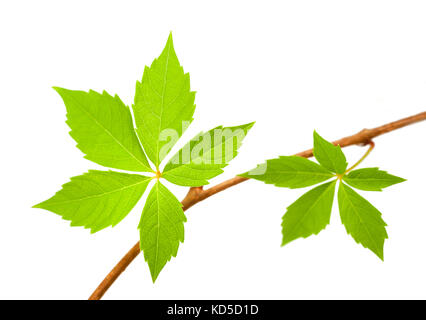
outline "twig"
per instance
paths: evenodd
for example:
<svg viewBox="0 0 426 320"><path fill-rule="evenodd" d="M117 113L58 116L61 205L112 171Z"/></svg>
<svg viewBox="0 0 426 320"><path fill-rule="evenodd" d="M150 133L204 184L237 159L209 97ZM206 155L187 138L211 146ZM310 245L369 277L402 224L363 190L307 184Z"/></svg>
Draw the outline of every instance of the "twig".
<svg viewBox="0 0 426 320"><path fill-rule="evenodd" d="M381 135L409 125L426 120L426 111L418 114L386 124L382 126L371 129L364 129L353 135L342 138L333 142L336 145L340 145L342 148L353 145L364 145L372 143L372 139ZM191 188L186 196L182 201L183 209L184 211L188 209L198 202L202 201L211 196L247 180L247 178L237 176L207 189L203 189L202 187ZM89 300L100 300L105 293L119 276L136 257L140 252L140 246L138 241L126 254L99 285L90 297ZM308 149L295 155L308 158L313 156L313 149Z"/></svg>

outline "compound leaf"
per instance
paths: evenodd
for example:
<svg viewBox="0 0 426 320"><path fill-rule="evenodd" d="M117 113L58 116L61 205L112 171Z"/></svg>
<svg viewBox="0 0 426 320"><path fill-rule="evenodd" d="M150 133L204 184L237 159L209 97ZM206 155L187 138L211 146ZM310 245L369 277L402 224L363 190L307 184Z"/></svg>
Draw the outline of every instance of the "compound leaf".
<svg viewBox="0 0 426 320"><path fill-rule="evenodd" d="M71 129L70 135L78 143L77 147L85 154L85 158L101 165L108 167L132 171L145 172L152 172L145 155L135 134L132 120L129 108L123 103L117 95L113 97L105 91L101 94L91 90L88 92L76 91L55 87L55 89L63 99L67 110L67 123Z"/></svg>
<svg viewBox="0 0 426 320"><path fill-rule="evenodd" d="M222 173L225 166L238 154L237 150L241 145L243 140L254 123L250 123L244 125L232 127L217 127L205 133L201 133L196 136L174 155L166 165L163 172L163 177L169 181L178 185L195 187L208 184L208 180Z"/></svg>
<svg viewBox="0 0 426 320"><path fill-rule="evenodd" d="M353 237L356 242L361 244L372 251L382 260L384 259L383 253L384 241L388 236L385 228L386 224L382 219L379 211L365 199L348 186L343 183L340 183L338 194L338 200L341 219L348 233Z"/></svg>
<svg viewBox="0 0 426 320"><path fill-rule="evenodd" d="M370 191L382 191L382 189L393 185L399 183L406 181L405 179L389 174L385 171L379 170L379 168L362 168L364 169L353 170L349 174L344 176L343 179L346 183L353 187L363 190Z"/></svg>
<svg viewBox="0 0 426 320"><path fill-rule="evenodd" d="M343 174L346 169L348 164L345 156L340 147L341 146L336 146L322 138L318 133L314 131L314 147L313 152L315 157L320 164L329 170L338 174Z"/></svg>
<svg viewBox="0 0 426 320"><path fill-rule="evenodd" d="M154 60L151 67L145 67L143 75L142 82L137 82L135 97L133 108L137 128L137 132L145 151L150 159L157 167L193 120L195 92L190 92L190 78L188 73L185 74L178 60L173 45L171 33L166 45L159 58Z"/></svg>
<svg viewBox="0 0 426 320"><path fill-rule="evenodd" d="M301 237L305 238L313 234L317 234L329 224L333 203L336 181L332 181L321 185L307 192L287 208L287 211L283 217L282 226L282 231L283 237L282 246L296 239Z"/></svg>
<svg viewBox="0 0 426 320"><path fill-rule="evenodd" d="M282 156L276 159L267 160L265 164L258 165L258 167L246 173L239 175L241 176L262 181L268 184L273 184L278 187L297 188L301 188L313 185L327 180L333 177L333 174L329 171L316 163L305 158L297 156Z"/></svg>
<svg viewBox="0 0 426 320"><path fill-rule="evenodd" d="M176 257L179 245L179 243L184 241L184 222L186 222L186 218L182 209L182 205L176 197L163 185L158 180L149 194L143 210L139 226L140 234L140 247L149 266L152 279L154 283L160 272L172 256Z"/></svg>
<svg viewBox="0 0 426 320"><path fill-rule="evenodd" d="M62 216L63 219L71 221L71 226L83 226L90 229L92 233L96 232L109 226L114 226L120 222L131 210L141 197L148 185L151 178L133 174L120 173L111 171L103 171L92 170L80 176L72 177L70 182L63 185L62 189L49 199L34 206L36 208L40 208L48 210Z"/></svg>

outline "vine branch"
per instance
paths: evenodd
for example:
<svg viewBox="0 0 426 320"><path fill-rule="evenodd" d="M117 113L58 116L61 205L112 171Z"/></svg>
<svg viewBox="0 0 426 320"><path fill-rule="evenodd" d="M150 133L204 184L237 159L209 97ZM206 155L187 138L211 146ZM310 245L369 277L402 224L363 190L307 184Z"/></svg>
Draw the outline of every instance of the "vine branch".
<svg viewBox="0 0 426 320"><path fill-rule="evenodd" d="M370 144L370 148L367 154L374 147L373 138L409 125L426 120L426 111L418 114L405 118L371 129L364 129L353 135L342 138L333 142L336 145L340 145L342 148L353 145L365 145ZM248 180L247 178L237 176L207 189L200 187L190 188L186 196L182 201L183 209L185 211L197 203L206 199L215 194ZM89 300L100 300L105 293L120 275L140 253L139 240L125 255L99 285L89 298ZM313 156L313 150L309 149L294 155L309 158Z"/></svg>

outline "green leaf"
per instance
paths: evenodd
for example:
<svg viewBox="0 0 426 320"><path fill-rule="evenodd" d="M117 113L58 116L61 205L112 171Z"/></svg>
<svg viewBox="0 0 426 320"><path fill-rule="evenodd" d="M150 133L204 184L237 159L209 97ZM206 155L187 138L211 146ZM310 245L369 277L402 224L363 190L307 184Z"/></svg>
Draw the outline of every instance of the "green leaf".
<svg viewBox="0 0 426 320"><path fill-rule="evenodd" d="M314 148L313 152L315 157L320 164L329 170L338 174L343 174L346 169L348 164L345 156L340 147L341 146L336 146L322 138L318 133L314 131Z"/></svg>
<svg viewBox="0 0 426 320"><path fill-rule="evenodd" d="M267 160L265 164L258 165L258 167L246 173L239 175L241 176L262 181L268 184L273 184L278 187L301 188L313 185L327 180L333 177L333 174L321 166L307 159L297 156L282 156L276 159Z"/></svg>
<svg viewBox="0 0 426 320"><path fill-rule="evenodd" d="M72 177L70 182L63 185L62 189L49 199L34 206L36 208L40 208L48 210L62 216L63 219L71 221L71 226L83 226L90 229L92 233L96 232L109 226L114 226L120 222L131 210L138 201L146 189L151 178L133 174L120 173L111 171L103 171L92 170L80 176Z"/></svg>
<svg viewBox="0 0 426 320"><path fill-rule="evenodd" d="M182 209L182 205L176 197L163 185L158 181L149 194L144 208L139 226L140 232L140 247L149 266L153 283L157 279L158 275L165 265L172 257L176 257L179 245L179 243L184 241L184 223L186 219Z"/></svg>
<svg viewBox="0 0 426 320"><path fill-rule="evenodd" d="M165 166L162 177L173 183L178 185L195 187L208 184L208 180L222 173L225 166L238 154L237 150L241 145L243 140L254 123L250 123L244 125L232 127L217 127L205 133L201 133L196 136L182 148L179 152L175 154Z"/></svg>
<svg viewBox="0 0 426 320"><path fill-rule="evenodd" d="M283 217L282 226L282 231L283 237L282 246L300 237L306 238L313 234L317 234L329 224L332 208L336 183L336 180L322 185L321 185L307 192L287 208L287 211Z"/></svg>
<svg viewBox="0 0 426 320"><path fill-rule="evenodd" d="M91 90L88 92L67 90L62 88L54 87L64 101L67 111L67 123L71 129L70 135L78 143L77 147L85 154L85 158L104 166L114 168L132 171L145 172L152 172L145 155L135 134L132 120L129 108L122 102L118 96L112 97L105 91L101 94Z"/></svg>
<svg viewBox="0 0 426 320"><path fill-rule="evenodd" d="M386 224L382 219L379 211L365 199L348 186L343 183L340 183L338 194L338 200L341 219L348 233L353 237L356 242L361 244L372 251L382 260L384 259L383 253L384 241L388 236L385 228Z"/></svg>
<svg viewBox="0 0 426 320"><path fill-rule="evenodd" d="M165 47L158 59L154 60L151 67L145 67L142 82L137 82L136 87L135 101L133 107L138 135L149 158L157 167L193 120L195 92L190 92L190 78L188 73L185 74L183 69L180 65L173 46L171 33Z"/></svg>
<svg viewBox="0 0 426 320"><path fill-rule="evenodd" d="M392 175L388 174L386 171L382 171L377 168L365 168L352 171L347 175L344 176L343 179L346 183L353 187L363 190L370 191L382 191L382 189L388 187L392 185L406 181L405 179Z"/></svg>

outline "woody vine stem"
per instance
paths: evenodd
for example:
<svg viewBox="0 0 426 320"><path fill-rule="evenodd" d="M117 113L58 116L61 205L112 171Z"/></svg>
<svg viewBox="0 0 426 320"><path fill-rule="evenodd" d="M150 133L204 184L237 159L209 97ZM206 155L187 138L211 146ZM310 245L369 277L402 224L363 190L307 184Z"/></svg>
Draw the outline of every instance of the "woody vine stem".
<svg viewBox="0 0 426 320"><path fill-rule="evenodd" d="M373 139L381 135L412 124L426 120L426 111L415 115L405 118L371 129L364 129L353 135L342 138L333 142L336 145L340 145L342 148L353 145L371 145L365 154L351 169L355 167L367 157L374 147ZM250 179L237 176L204 190L202 187L190 188L186 196L182 201L183 209L185 211L197 203L213 195ZM89 300L100 300L105 293L111 286L114 282L133 260L137 257L140 252L139 240L124 256L105 278L91 295ZM313 151L310 149L296 154L298 156L308 158L313 157Z"/></svg>

